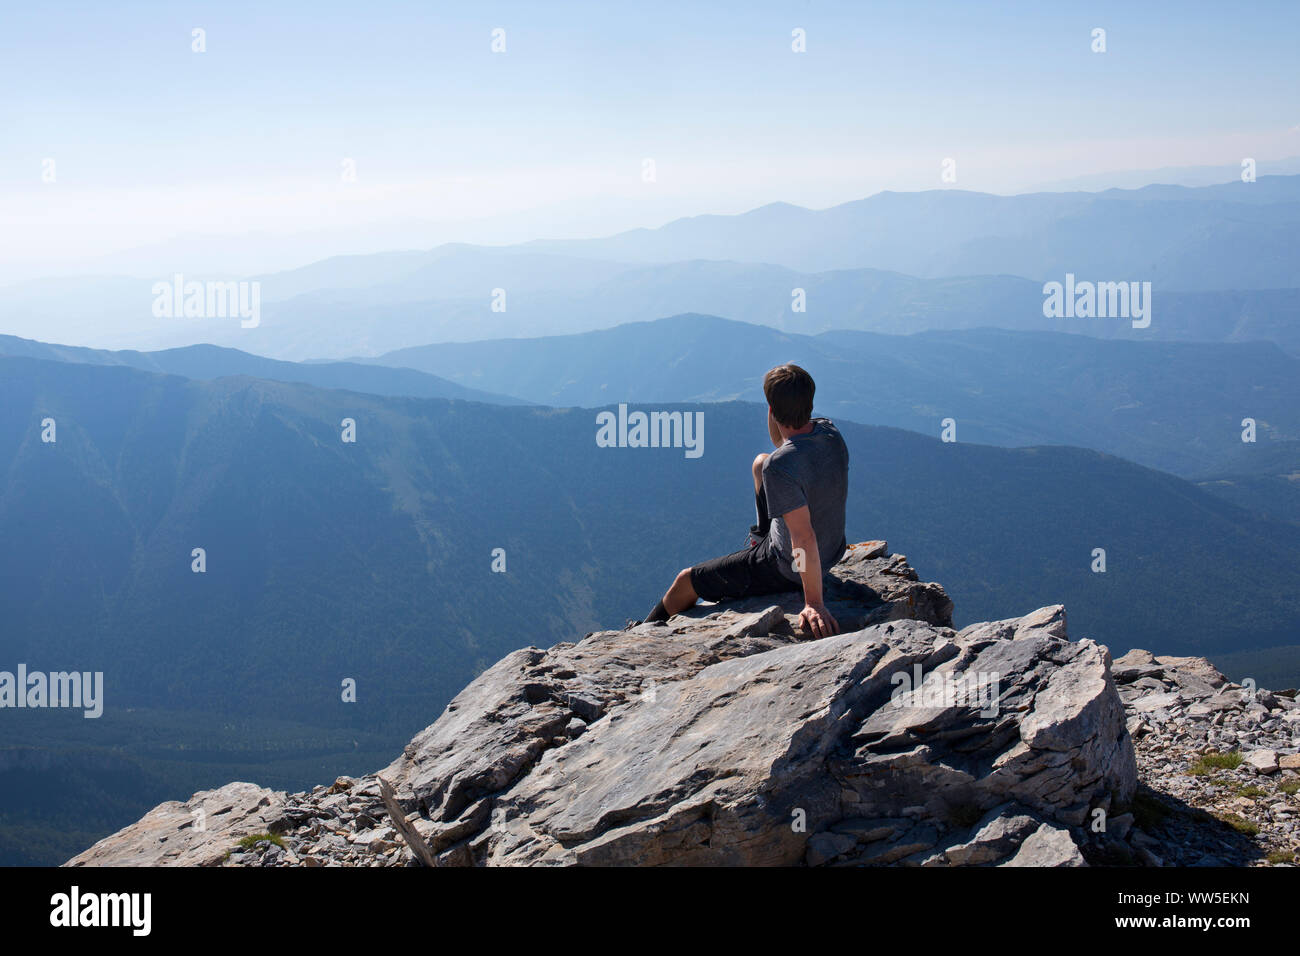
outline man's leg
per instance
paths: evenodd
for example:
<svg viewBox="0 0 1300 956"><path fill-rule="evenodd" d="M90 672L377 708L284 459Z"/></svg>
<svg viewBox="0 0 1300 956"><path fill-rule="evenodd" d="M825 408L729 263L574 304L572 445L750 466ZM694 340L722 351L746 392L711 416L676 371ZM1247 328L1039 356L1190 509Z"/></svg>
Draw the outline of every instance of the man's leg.
<svg viewBox="0 0 1300 956"><path fill-rule="evenodd" d="M698 596L693 586L691 576L691 568L686 568L679 572L672 585L666 593L662 602L668 617L691 608L698 601Z"/></svg>
<svg viewBox="0 0 1300 956"><path fill-rule="evenodd" d="M669 589L645 619L643 623L651 623L668 620L668 618L687 609L695 604L698 598L691 581L691 568L680 571Z"/></svg>
<svg viewBox="0 0 1300 956"><path fill-rule="evenodd" d="M662 621L691 607L697 602L698 596L692 583L690 567L679 572L669 589L644 620L645 624ZM768 455L764 453L757 455L752 464L752 472L756 504L756 513L758 524L751 528L751 532L761 537L766 535L770 527L770 519L767 513L767 505L762 482L762 469Z"/></svg>

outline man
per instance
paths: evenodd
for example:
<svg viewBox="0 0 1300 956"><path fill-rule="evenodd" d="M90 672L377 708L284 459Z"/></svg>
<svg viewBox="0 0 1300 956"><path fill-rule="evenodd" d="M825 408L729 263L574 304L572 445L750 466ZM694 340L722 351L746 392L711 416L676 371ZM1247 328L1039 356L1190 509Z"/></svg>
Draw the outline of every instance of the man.
<svg viewBox="0 0 1300 956"><path fill-rule="evenodd" d="M664 621L694 605L698 599L718 601L803 589L805 606L800 615L801 626L818 638L839 633L839 625L823 604L823 571L838 562L846 550L845 529L848 453L840 433L829 419L811 417L815 387L812 377L799 366L788 364L771 369L764 378L764 391L768 404L768 431L776 451L756 456L752 467L758 522L752 529L748 548L683 570L646 619L646 623Z"/></svg>

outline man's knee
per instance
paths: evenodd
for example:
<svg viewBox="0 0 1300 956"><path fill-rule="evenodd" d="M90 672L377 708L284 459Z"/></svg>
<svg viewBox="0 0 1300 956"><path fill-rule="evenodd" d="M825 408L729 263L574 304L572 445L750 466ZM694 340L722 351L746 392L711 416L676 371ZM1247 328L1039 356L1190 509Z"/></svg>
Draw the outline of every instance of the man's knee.
<svg viewBox="0 0 1300 956"><path fill-rule="evenodd" d="M697 597L692 578L692 568L685 568L679 572L669 590L669 595L673 596L675 600L681 600L690 603Z"/></svg>
<svg viewBox="0 0 1300 956"><path fill-rule="evenodd" d="M669 615L679 613L693 605L698 598L691 580L691 569L687 568L680 571L666 594L662 602Z"/></svg>
<svg viewBox="0 0 1300 956"><path fill-rule="evenodd" d="M752 472L756 487L762 482L762 473L764 464L769 457L767 453L760 453L754 460L752 466Z"/></svg>

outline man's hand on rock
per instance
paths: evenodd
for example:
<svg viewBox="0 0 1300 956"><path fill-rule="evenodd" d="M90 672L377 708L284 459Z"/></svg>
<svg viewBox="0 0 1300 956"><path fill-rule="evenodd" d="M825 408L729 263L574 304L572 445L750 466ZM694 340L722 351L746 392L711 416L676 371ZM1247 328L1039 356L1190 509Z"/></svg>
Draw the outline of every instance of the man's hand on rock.
<svg viewBox="0 0 1300 956"><path fill-rule="evenodd" d="M801 626L816 637L820 638L830 636L839 633L839 625L823 604L807 604L799 615Z"/></svg>

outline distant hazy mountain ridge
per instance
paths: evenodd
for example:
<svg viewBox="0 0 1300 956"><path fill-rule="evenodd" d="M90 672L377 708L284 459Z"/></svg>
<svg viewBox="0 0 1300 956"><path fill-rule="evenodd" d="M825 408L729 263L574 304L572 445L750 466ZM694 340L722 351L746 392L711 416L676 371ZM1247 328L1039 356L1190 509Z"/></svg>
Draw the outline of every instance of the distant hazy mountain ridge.
<svg viewBox="0 0 1300 956"><path fill-rule="evenodd" d="M1271 340L1300 355L1300 265L1284 251L1300 245L1300 176L1265 176L1252 183L1000 196L952 190L878 195L819 211L775 203L739 216L699 216L605 238L492 247L450 244L427 251L336 257L298 269L249 279L260 286L262 319L255 329L220 318L158 319L150 313L150 283L173 277L42 280L0 287L0 329L30 338L68 340L108 347L157 348L205 342L290 359L368 356L430 342L573 333L685 312L703 312L803 333L848 329L894 333L987 326L1162 340L1219 341ZM1125 322L1045 318L1042 285L1069 275L1091 282L1150 281L1155 309L1150 328L1134 330ZM804 310L796 310L797 289L803 292Z"/></svg>

